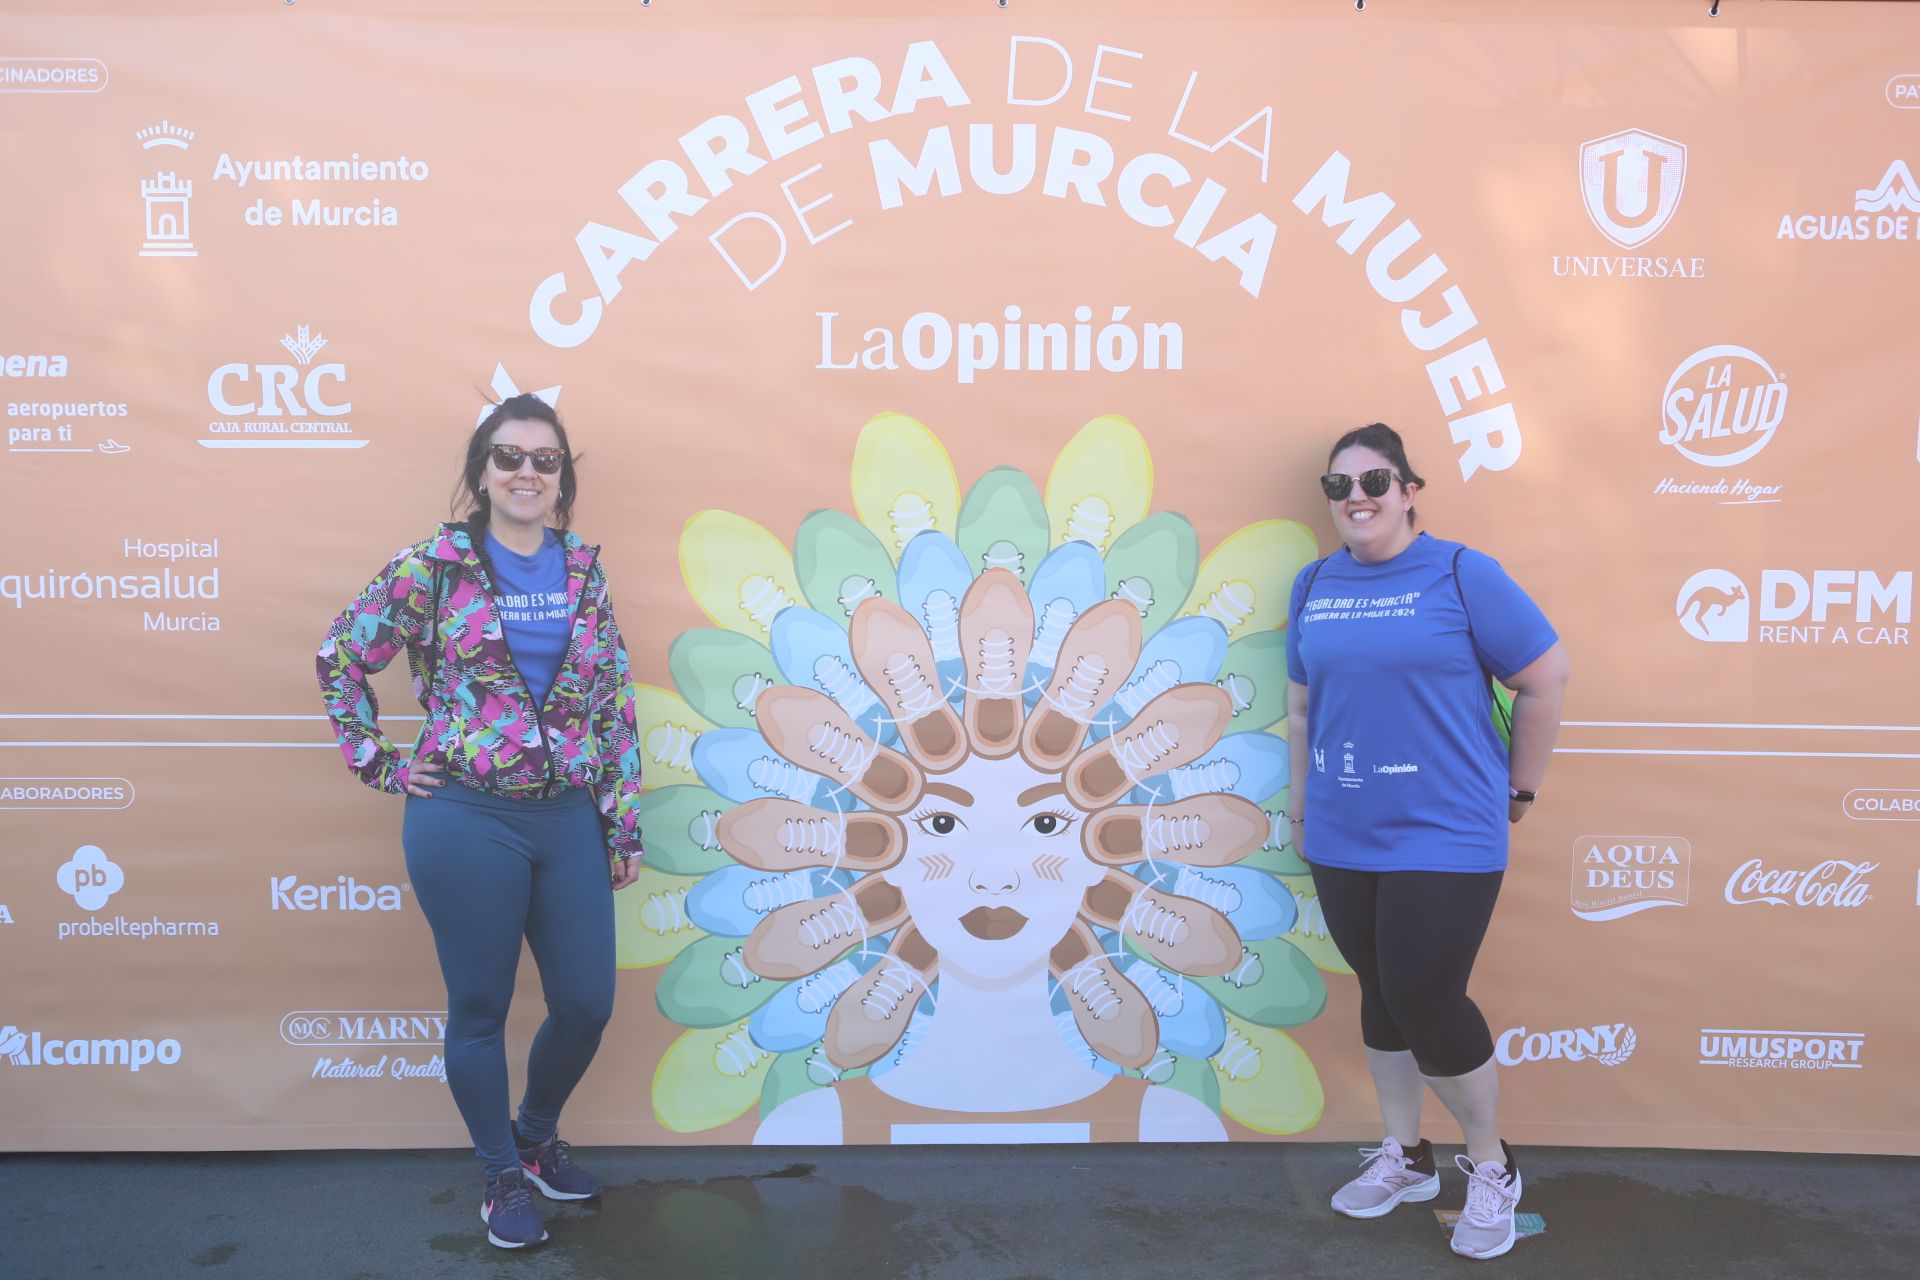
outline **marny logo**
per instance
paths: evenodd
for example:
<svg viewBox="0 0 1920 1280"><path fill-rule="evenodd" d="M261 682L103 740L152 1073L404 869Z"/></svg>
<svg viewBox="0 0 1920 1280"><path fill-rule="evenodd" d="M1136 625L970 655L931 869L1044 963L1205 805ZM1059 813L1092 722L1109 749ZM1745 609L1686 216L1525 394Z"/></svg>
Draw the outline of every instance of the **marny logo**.
<svg viewBox="0 0 1920 1280"><path fill-rule="evenodd" d="M401 910L403 893L410 891L410 885L375 885L363 884L350 875L338 876L333 884L302 884L296 874L283 877L270 876L270 909L306 912L337 910L355 912L374 911L390 912Z"/></svg>
<svg viewBox="0 0 1920 1280"><path fill-rule="evenodd" d="M1703 1029L1700 1034L1700 1064L1749 1069L1861 1069L1865 1033L1843 1033L1729 1029Z"/></svg>
<svg viewBox="0 0 1920 1280"><path fill-rule="evenodd" d="M1552 1060L1581 1061L1591 1059L1608 1066L1617 1066L1626 1061L1637 1048L1637 1035L1630 1025L1622 1023L1547 1032L1530 1032L1524 1026L1505 1031L1496 1041L1496 1058L1505 1066Z"/></svg>
<svg viewBox="0 0 1920 1280"><path fill-rule="evenodd" d="M1663 394L1660 441L1701 466L1726 467L1745 462L1765 448L1784 419L1789 387L1764 358L1743 346L1719 345L1697 350L1672 372Z"/></svg>
<svg viewBox="0 0 1920 1280"><path fill-rule="evenodd" d="M1905 569L1883 577L1876 570L1814 570L1811 575L1788 569L1763 569L1757 600L1749 597L1744 581L1730 571L1716 568L1699 571L1684 581L1675 602L1676 617L1684 630L1699 640L1717 643L1743 643L1750 638L1756 608L1759 641L1764 644L1909 645L1914 572ZM1841 621L1849 605L1854 625Z"/></svg>
<svg viewBox="0 0 1920 1280"><path fill-rule="evenodd" d="M1636 128L1586 142L1580 147L1579 168L1581 193L1587 211L1597 228L1620 248L1633 249L1655 237L1670 222L1680 200L1685 178L1687 150L1686 145Z"/></svg>
<svg viewBox="0 0 1920 1280"><path fill-rule="evenodd" d="M438 1046L445 1040L447 1010L418 1010L414 1011L293 1011L284 1016L279 1027L283 1042L297 1047L318 1046L372 1046L387 1047Z"/></svg>
<svg viewBox="0 0 1920 1280"><path fill-rule="evenodd" d="M1769 870L1758 857L1741 864L1730 876L1725 887L1725 901L1735 905L1759 904L1856 908L1872 899L1867 875L1878 869L1879 863L1830 858L1806 869Z"/></svg>
<svg viewBox="0 0 1920 1280"><path fill-rule="evenodd" d="M148 1064L173 1065L180 1060L182 1049L179 1041L172 1039L155 1040L139 1038L68 1039L46 1038L38 1030L30 1033L11 1025L0 1026L0 1060L15 1066L119 1066L136 1073Z"/></svg>
<svg viewBox="0 0 1920 1280"><path fill-rule="evenodd" d="M232 362L217 367L208 377L207 394L211 408L223 417L208 424L210 436L198 442L207 448L362 448L368 441L355 438L348 416L353 406L345 397L346 365L338 361L315 362L330 340L302 324L279 340L293 361Z"/></svg>
<svg viewBox="0 0 1920 1280"><path fill-rule="evenodd" d="M103 850L93 845L85 845L76 850L71 859L60 867L56 874L57 885L65 892L72 896L81 909L90 912L102 910L112 895L125 887L125 875L121 868L109 859Z"/></svg>
<svg viewBox="0 0 1920 1280"><path fill-rule="evenodd" d="M1610 921L1662 906L1686 906L1690 891L1691 844L1682 837L1615 836L1583 836L1574 843L1570 906L1576 916L1591 921Z"/></svg>

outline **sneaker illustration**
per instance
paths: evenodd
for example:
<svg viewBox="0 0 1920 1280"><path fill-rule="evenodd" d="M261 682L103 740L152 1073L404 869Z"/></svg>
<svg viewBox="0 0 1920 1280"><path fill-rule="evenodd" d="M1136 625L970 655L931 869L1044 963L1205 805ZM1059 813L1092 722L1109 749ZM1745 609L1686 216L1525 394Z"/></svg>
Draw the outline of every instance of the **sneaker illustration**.
<svg viewBox="0 0 1920 1280"><path fill-rule="evenodd" d="M1039 772L1054 773L1063 770L1083 744L1096 707L1109 698L1136 659L1140 644L1139 611L1125 600L1110 600L1094 606L1081 615L1061 643L1052 680L1041 693L1022 729L1020 748L1023 757Z"/></svg>
<svg viewBox="0 0 1920 1280"><path fill-rule="evenodd" d="M1431 1201L1437 1197L1440 1185L1430 1142L1423 1139L1414 1149L1406 1150L1395 1140L1388 1136L1378 1148L1362 1148L1362 1173L1335 1191L1330 1206L1336 1211L1352 1218L1367 1219L1383 1216L1402 1203Z"/></svg>
<svg viewBox="0 0 1920 1280"><path fill-rule="evenodd" d="M1456 1164L1468 1174L1467 1199L1451 1238L1452 1251L1463 1256L1484 1259L1501 1256L1510 1250L1516 1238L1515 1212L1522 1190L1522 1179L1505 1140L1501 1143L1506 1163L1488 1161L1476 1165L1463 1155L1455 1156Z"/></svg>
<svg viewBox="0 0 1920 1280"><path fill-rule="evenodd" d="M918 801L924 777L917 764L901 753L880 745L858 726L836 702L816 690L777 685L760 693L755 705L756 719L766 740L781 756L826 779L835 790L844 790L877 809L894 813L911 807Z"/></svg>
<svg viewBox="0 0 1920 1280"><path fill-rule="evenodd" d="M1104 954L1092 931L1076 920L1063 940L1050 952L1049 965L1083 1038L1095 1053L1123 1066L1138 1069L1150 1063L1159 1044L1159 1029L1155 1012L1140 988L1120 973L1112 958Z"/></svg>
<svg viewBox="0 0 1920 1280"><path fill-rule="evenodd" d="M773 911L754 929L745 946L746 964L765 977L787 980L805 977L826 967L850 947L897 928L909 915L903 894L878 875L859 880L849 892L792 902Z"/></svg>
<svg viewBox="0 0 1920 1280"><path fill-rule="evenodd" d="M570 1153L570 1144L552 1134L543 1142L529 1145L523 1141L516 1123L514 1137L521 1166L528 1180L549 1199L566 1201L593 1198L601 1193L602 1185L597 1177L574 1161Z"/></svg>
<svg viewBox="0 0 1920 1280"><path fill-rule="evenodd" d="M845 627L817 610L795 606L784 609L774 618L769 639L771 655L787 685L820 690L833 700L867 735L889 745L897 739L890 718L874 692L856 672Z"/></svg>
<svg viewBox="0 0 1920 1280"><path fill-rule="evenodd" d="M1106 569L1099 553L1087 542L1071 539L1054 548L1036 568L1027 591L1035 614L1033 640L1025 666L1023 699L1030 707L1057 669L1064 640L1084 612L1109 598Z"/></svg>
<svg viewBox="0 0 1920 1280"><path fill-rule="evenodd" d="M1082 914L1103 928L1120 933L1123 943L1136 945L1148 956L1169 969L1194 976L1224 974L1240 961L1243 949L1239 937L1224 914L1202 902L1147 885L1115 869L1086 892Z"/></svg>
<svg viewBox="0 0 1920 1280"><path fill-rule="evenodd" d="M1214 681L1230 647L1224 627L1210 618L1182 618L1165 625L1146 640L1132 672L1123 674L1112 699L1095 712L1091 737L1096 741L1109 736L1132 719L1149 700L1182 683L1204 683Z"/></svg>
<svg viewBox="0 0 1920 1280"><path fill-rule="evenodd" d="M1135 804L1165 804L1203 793L1232 793L1258 804L1271 798L1290 778L1287 742L1265 732L1229 733L1204 752L1199 760L1145 778L1130 797ZM1222 690L1231 705L1231 694Z"/></svg>
<svg viewBox="0 0 1920 1280"><path fill-rule="evenodd" d="M1267 873L1239 866L1198 869L1180 863L1164 862L1137 866L1131 872L1150 888L1163 886L1175 894L1200 901L1225 915L1242 943L1281 936L1294 926L1297 909L1294 897L1285 884Z"/></svg>
<svg viewBox="0 0 1920 1280"><path fill-rule="evenodd" d="M878 941L859 949L814 974L785 985L749 1018L749 1034L756 1044L774 1053L790 1053L820 1041L827 1027L829 1016L839 998L882 958Z"/></svg>
<svg viewBox="0 0 1920 1280"><path fill-rule="evenodd" d="M937 955L910 921L900 926L885 956L836 1002L827 1016L823 1047L829 1062L845 1071L871 1064L890 1052L906 1033L913 1011L937 973Z"/></svg>
<svg viewBox="0 0 1920 1280"><path fill-rule="evenodd" d="M1164 773L1199 759L1215 744L1231 718L1231 699L1226 692L1213 685L1181 684L1150 700L1124 728L1078 755L1063 775L1069 801L1085 811L1103 808L1152 775Z"/></svg>
<svg viewBox="0 0 1920 1280"><path fill-rule="evenodd" d="M967 591L960 608L959 633L967 683L963 720L975 754L990 759L1004 758L1018 747L1025 707L1023 681L1035 627L1032 601L1016 576L1008 570L996 569L984 572Z"/></svg>
<svg viewBox="0 0 1920 1280"><path fill-rule="evenodd" d="M953 539L937 530L926 530L913 537L901 552L898 568L898 598L903 608L921 623L932 648L939 692L957 708L963 697L964 667L959 646L958 626L959 604L973 578L965 555Z"/></svg>
<svg viewBox="0 0 1920 1280"><path fill-rule="evenodd" d="M532 1191L523 1169L513 1168L487 1181L479 1216L488 1229L488 1239L491 1244L504 1249L516 1249L544 1242L548 1236L532 1198Z"/></svg>
<svg viewBox="0 0 1920 1280"><path fill-rule="evenodd" d="M823 896L844 893L853 880L851 874L818 868L779 873L761 872L750 866L736 865L716 870L698 880L684 898L684 913L691 923L710 934L735 938L749 936L771 914L792 904L805 904Z"/></svg>
<svg viewBox="0 0 1920 1280"><path fill-rule="evenodd" d="M745 966L743 941L737 937L712 936L699 939L675 956L663 970L654 998L660 1011L684 1027L707 1027L736 1022L751 1015L783 989Z"/></svg>
<svg viewBox="0 0 1920 1280"><path fill-rule="evenodd" d="M901 821L878 811L864 810L835 815L785 799L766 798L726 810L717 821L717 839L741 864L774 873L821 867L862 872L884 870L899 861L908 841Z"/></svg>
<svg viewBox="0 0 1920 1280"><path fill-rule="evenodd" d="M1165 860L1198 867L1219 867L1234 863L1262 846L1271 826L1262 809L1241 797L1225 794L1201 794L1173 804L1116 806L1090 815L1083 827L1083 847L1091 861L1110 867Z"/></svg>
<svg viewBox="0 0 1920 1280"><path fill-rule="evenodd" d="M961 721L943 695L932 647L920 624L899 605L881 596L863 600L854 611L849 630L850 648L862 676L887 707L908 753L928 772L939 773L955 768L967 755L968 747Z"/></svg>

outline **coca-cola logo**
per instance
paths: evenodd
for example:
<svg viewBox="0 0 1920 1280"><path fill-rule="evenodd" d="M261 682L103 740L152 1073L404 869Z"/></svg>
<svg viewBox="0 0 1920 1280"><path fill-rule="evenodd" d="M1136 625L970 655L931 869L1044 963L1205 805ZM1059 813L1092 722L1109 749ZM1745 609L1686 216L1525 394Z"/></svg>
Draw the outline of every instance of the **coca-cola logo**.
<svg viewBox="0 0 1920 1280"><path fill-rule="evenodd" d="M1867 876L1878 869L1879 863L1831 858L1806 869L1770 869L1757 857L1738 866L1725 886L1725 901L1735 905L1767 904L1809 907L1860 907L1872 897Z"/></svg>

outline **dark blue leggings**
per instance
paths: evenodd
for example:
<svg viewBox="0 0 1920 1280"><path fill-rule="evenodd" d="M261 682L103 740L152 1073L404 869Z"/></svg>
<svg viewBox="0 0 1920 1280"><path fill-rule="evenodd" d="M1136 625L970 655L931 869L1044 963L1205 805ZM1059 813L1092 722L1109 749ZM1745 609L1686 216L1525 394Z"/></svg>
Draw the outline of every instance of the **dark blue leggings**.
<svg viewBox="0 0 1920 1280"><path fill-rule="evenodd" d="M484 795L455 781L428 798L407 798L402 842L416 899L431 927L449 998L444 1058L449 1084L489 1177L518 1165L510 1122L504 1029L524 935L538 967L549 1014L532 1042L518 1123L523 1137L538 1141L553 1133L562 1107L590 1064L612 1010L615 981L615 928L605 843L591 792L581 787L551 800L513 800Z"/></svg>
<svg viewBox="0 0 1920 1280"><path fill-rule="evenodd" d="M1471 969L1490 922L1504 872L1468 873L1414 871L1369 872L1313 864L1310 869L1329 934L1359 979L1362 1035L1366 1047L1385 1052L1412 1052L1421 1072L1428 1077L1458 1077L1478 1068L1493 1056L1493 1040L1483 1016L1466 992Z"/></svg>

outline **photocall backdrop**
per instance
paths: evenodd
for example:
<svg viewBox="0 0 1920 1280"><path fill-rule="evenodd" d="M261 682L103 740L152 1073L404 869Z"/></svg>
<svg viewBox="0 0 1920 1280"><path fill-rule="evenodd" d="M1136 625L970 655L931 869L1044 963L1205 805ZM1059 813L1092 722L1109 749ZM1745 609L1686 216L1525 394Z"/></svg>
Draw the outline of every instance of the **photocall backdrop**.
<svg viewBox="0 0 1920 1280"><path fill-rule="evenodd" d="M1514 856L1473 988L1496 1033L1507 1136L1532 1143L1920 1152L1914 1009L1901 984L1920 958L1920 691L1913 638L1917 424L1909 313L1920 276L1920 12L1887 4L1470 3L1046 4L575 4L537 17L508 6L298 4L97 4L0 18L0 232L10 251L0 341L8 501L0 509L0 1002L0 1148L93 1149L464 1145L439 1058L445 994L399 850L400 801L356 785L320 712L311 658L330 620L399 548L433 529L484 399L530 390L557 402L582 456L577 528L604 551L645 721L648 867L619 903L619 1008L567 1123L576 1142L745 1143L778 1106L840 1088L847 1142L1138 1137L1141 1087L1109 1084L1042 1118L1017 1101L1062 1055L993 1028L1048 1017L1081 1076L1145 1076L1174 1137L1377 1137L1350 976L1329 940L1283 818L1239 866L1183 873L1171 856L1136 870L1244 950L1231 974L1193 978L1131 925L1096 938L1156 1011L1158 1051L1122 1073L1050 980L1047 1007L967 1009L975 1057L948 1082L914 1051L940 1023L938 983L880 1061L844 1072L822 1044L835 995L873 973L882 937L811 980L777 981L742 964L743 935L781 903L842 901L851 877L747 870L713 834L717 817L749 796L827 786L781 768L753 730L760 687L818 683L858 710L842 629L864 595L901 600L945 657L953 604L985 565L1018 571L1038 616L1028 676L1043 677L1067 620L1113 595L1142 610L1141 683L1220 682L1239 714L1186 789L1235 789L1277 817L1287 802L1283 652L1286 588L1301 563L1336 546L1315 479L1337 432L1376 419L1399 427L1425 477L1421 526L1495 554L1560 628L1575 669L1558 753ZM1004 900L1059 937L1073 916L1041 909L1083 866L1075 833ZM897 1127L861 1081L909 1064L951 1123ZM969 868L948 868L921 930L968 964ZM379 677L386 728L407 741L419 724L402 672ZM1315 764L1391 786L1392 742ZM529 962L508 1032L517 1059L542 1012ZM1013 802L987 785L969 813L988 830Z"/></svg>

